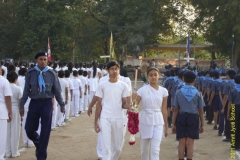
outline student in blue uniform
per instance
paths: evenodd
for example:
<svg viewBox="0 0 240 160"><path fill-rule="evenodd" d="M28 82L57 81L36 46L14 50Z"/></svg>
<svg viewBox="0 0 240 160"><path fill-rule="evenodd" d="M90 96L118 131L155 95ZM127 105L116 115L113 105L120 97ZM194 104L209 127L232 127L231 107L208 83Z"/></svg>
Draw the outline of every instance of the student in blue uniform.
<svg viewBox="0 0 240 160"><path fill-rule="evenodd" d="M236 128L235 135L235 148L236 150L240 150L240 75L236 75L234 78L234 80L236 84L236 86L229 92L228 97L228 102L229 100L228 107L228 118L229 120L233 116L229 114L234 114L234 118L235 117L233 121L235 122L235 130ZM235 113L231 113L231 108L233 103L235 106ZM233 129L232 127L231 129Z"/></svg>
<svg viewBox="0 0 240 160"><path fill-rule="evenodd" d="M228 95L230 90L234 89L235 86L234 77L236 74L237 73L233 70L228 70L226 75L227 79L225 86L224 84L223 93L223 102L222 107L223 105L221 113L224 113L225 117L225 128L224 126L225 134L226 138L222 140L225 142L230 142L230 122L227 117L228 100Z"/></svg>
<svg viewBox="0 0 240 160"><path fill-rule="evenodd" d="M203 108L205 105L201 92L200 92L193 86L195 82L196 78L196 74L190 71L186 71L183 76L184 76L184 81L186 85L184 86L176 92L175 97L173 103L174 109L173 122L172 131L177 134L177 139L179 139L179 143L178 152L179 160L183 160L184 158L185 147L187 147L187 160L192 160L193 154L194 143L194 139L199 139L199 133L201 133L204 131ZM200 117L200 121L199 123L199 119Z"/></svg>
<svg viewBox="0 0 240 160"><path fill-rule="evenodd" d="M50 69L47 65L47 56L48 56L46 52L40 52L35 55L35 57L37 64L34 68L29 69L26 75L26 80L22 98L20 104L20 115L23 116L24 114L24 106L29 96L31 99L27 116L25 128L28 138L33 141L33 142L36 147L36 154L37 160L46 160L47 156L47 148L50 136L51 129L52 115L53 108L52 107L52 98L55 97L58 103L61 108L61 112L65 114L65 105L62 98L61 93L61 89L59 81L57 76L54 71ZM41 131L40 136L37 132L39 124L41 118Z"/></svg>
<svg viewBox="0 0 240 160"><path fill-rule="evenodd" d="M211 84L210 90L211 92L208 104L208 106L211 106L213 110L214 114L214 127L213 129L217 130L218 118L219 109L220 105L219 88L220 84L221 86L222 81L219 77L219 72L215 70L213 71L212 72L212 76L214 80Z"/></svg>

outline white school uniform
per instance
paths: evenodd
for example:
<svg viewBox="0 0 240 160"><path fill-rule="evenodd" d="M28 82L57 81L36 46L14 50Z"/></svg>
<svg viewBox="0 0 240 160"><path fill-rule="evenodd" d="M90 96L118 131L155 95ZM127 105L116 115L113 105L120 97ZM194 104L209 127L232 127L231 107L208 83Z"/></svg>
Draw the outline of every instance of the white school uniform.
<svg viewBox="0 0 240 160"><path fill-rule="evenodd" d="M79 81L78 77L74 77L72 80L73 86L73 91L72 106L72 116L78 116L79 106L80 94L80 90L82 85L80 79Z"/></svg>
<svg viewBox="0 0 240 160"><path fill-rule="evenodd" d="M6 105L5 98L7 96L12 96L12 93L10 85L7 79L0 75L0 160L4 160L5 151L6 151L7 130L8 110Z"/></svg>
<svg viewBox="0 0 240 160"><path fill-rule="evenodd" d="M64 103L66 99L66 97L65 90L67 89L68 91L68 82L63 78L59 78L59 82L61 87L61 95L63 99ZM64 121L65 115L61 112L61 108L58 104L58 109L57 124L58 126L62 126L62 124Z"/></svg>
<svg viewBox="0 0 240 160"><path fill-rule="evenodd" d="M85 94L84 96L85 88L86 84L87 86L87 82L86 78L81 75L78 77L81 82L82 86L81 87L82 92L82 96L79 101L79 111L81 112L85 111L84 108L84 100Z"/></svg>
<svg viewBox="0 0 240 160"><path fill-rule="evenodd" d="M72 103L71 100L71 95L70 91L73 90L73 84L71 79L69 78L65 78L65 79L68 83L69 88L68 91L68 102L65 107L66 109L65 108L66 112L65 115L67 120L68 118L69 120L70 108Z"/></svg>
<svg viewBox="0 0 240 160"><path fill-rule="evenodd" d="M6 67L2 65L1 67L3 71L4 69L4 73L3 77L6 78L7 77L7 73L8 73L7 67ZM0 160L1 160L1 159L0 158Z"/></svg>
<svg viewBox="0 0 240 160"><path fill-rule="evenodd" d="M68 70L68 68L69 67L65 66L63 67L62 68L63 72L64 71Z"/></svg>
<svg viewBox="0 0 240 160"><path fill-rule="evenodd" d="M142 110L139 114L139 130L141 141L141 154L142 160L148 160L149 158L149 153L151 156L151 160L159 160L160 144L162 139L164 135L164 131L163 127L164 125L164 121L163 116L161 111L163 98L168 96L168 91L164 88L159 86L158 90L155 89L149 85L146 85L138 90L137 94L141 97L142 106ZM151 153L149 147L151 144Z"/></svg>
<svg viewBox="0 0 240 160"><path fill-rule="evenodd" d="M11 156L16 157L18 154L19 156L18 148L20 136L20 126L21 120L19 112L19 100L21 99L23 92L22 88L13 83L10 84L10 85L12 92L13 95L11 96L12 108L12 121L8 123L7 134L7 138L6 153L7 157Z"/></svg>
<svg viewBox="0 0 240 160"><path fill-rule="evenodd" d="M102 110L101 112L99 125L101 130L102 144L102 159L105 160L115 160L119 159L122 147L122 142L124 138L123 131L122 132L124 125L124 116L122 110L122 98L128 97L130 96L128 87L125 83L118 80L117 82L113 83L107 81L100 83L96 93L96 96L102 98Z"/></svg>
<svg viewBox="0 0 240 160"><path fill-rule="evenodd" d="M53 131L56 127L57 120L58 114L58 105L56 100L54 96L53 101L53 105L52 120L51 128Z"/></svg>
<svg viewBox="0 0 240 160"><path fill-rule="evenodd" d="M31 99L30 100L29 96L24 106L24 116L22 118L22 135L23 143L26 144L24 145L29 147L34 146L33 142L29 139L26 133L25 126L27 117L29 104ZM18 78L17 85L23 89L21 90L24 90L25 82L25 76L18 76Z"/></svg>
<svg viewBox="0 0 240 160"><path fill-rule="evenodd" d="M101 70L98 68L96 68L96 74L94 78L93 75L93 68L90 68L88 72L90 72L89 82L90 90L89 101L91 102L94 95L97 89L98 85L99 78L100 78L98 74L100 73L101 75Z"/></svg>

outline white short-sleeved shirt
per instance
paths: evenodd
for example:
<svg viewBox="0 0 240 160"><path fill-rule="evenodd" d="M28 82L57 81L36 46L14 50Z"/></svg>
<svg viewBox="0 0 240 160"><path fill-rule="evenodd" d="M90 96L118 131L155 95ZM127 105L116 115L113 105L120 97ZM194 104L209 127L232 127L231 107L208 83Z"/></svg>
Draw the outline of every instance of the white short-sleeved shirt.
<svg viewBox="0 0 240 160"><path fill-rule="evenodd" d="M101 73L101 70L99 68L95 68L98 69L96 71L96 75L97 76L93 77L93 68L91 68L87 71L92 72L90 74L90 78L98 78L99 79L98 73Z"/></svg>
<svg viewBox="0 0 240 160"><path fill-rule="evenodd" d="M81 82L82 86L81 88L83 92L85 89L85 85L87 85L87 83L88 83L86 78L81 75L78 77Z"/></svg>
<svg viewBox="0 0 240 160"><path fill-rule="evenodd" d="M70 95L70 90L73 90L73 84L71 79L69 78L65 78L65 79L68 83L68 89L69 87L68 92L69 97Z"/></svg>
<svg viewBox="0 0 240 160"><path fill-rule="evenodd" d="M3 71L4 69L4 73L3 77L7 78L5 77L7 77L7 73L8 73L7 67L6 67L2 65L1 67Z"/></svg>
<svg viewBox="0 0 240 160"><path fill-rule="evenodd" d="M21 87L22 89L23 90L24 90L25 82L25 76L18 76L18 78L17 85Z"/></svg>
<svg viewBox="0 0 240 160"><path fill-rule="evenodd" d="M63 67L62 68L63 72L64 71L68 70L68 68L69 67L65 66Z"/></svg>
<svg viewBox="0 0 240 160"><path fill-rule="evenodd" d="M0 119L8 119L8 112L7 107L5 101L5 97L8 96L12 96L12 93L10 85L7 79L0 75Z"/></svg>
<svg viewBox="0 0 240 160"><path fill-rule="evenodd" d="M72 77L73 89L74 90L79 90L79 87L83 86L82 85L80 80L76 77L74 77L73 79Z"/></svg>
<svg viewBox="0 0 240 160"><path fill-rule="evenodd" d="M104 69L102 69L101 74L102 72L102 77L107 75L109 73Z"/></svg>
<svg viewBox="0 0 240 160"><path fill-rule="evenodd" d="M102 98L102 106L101 117L106 118L124 118L124 116L122 110L122 98L125 98L130 96L129 90L126 84L123 82L119 80L117 82L113 83L106 81L100 83L96 92L95 96Z"/></svg>
<svg viewBox="0 0 240 160"><path fill-rule="evenodd" d="M64 101L65 101L66 96L65 91L66 88L68 88L68 82L63 78L59 78L59 82L61 87L61 94Z"/></svg>
<svg viewBox="0 0 240 160"><path fill-rule="evenodd" d="M21 99L23 92L22 88L21 87L16 85L17 84L11 83L10 82L11 91L12 89L12 94L11 98L12 106L18 106L19 104L19 99Z"/></svg>
<svg viewBox="0 0 240 160"><path fill-rule="evenodd" d="M168 92L167 89L163 88L164 87L159 86L158 90L155 89L149 85L146 85L138 90L137 93L141 98L142 107L142 111L140 113L139 118L139 122L140 124L151 125L164 125L163 115L162 114L161 110L162 106L163 98L168 96Z"/></svg>

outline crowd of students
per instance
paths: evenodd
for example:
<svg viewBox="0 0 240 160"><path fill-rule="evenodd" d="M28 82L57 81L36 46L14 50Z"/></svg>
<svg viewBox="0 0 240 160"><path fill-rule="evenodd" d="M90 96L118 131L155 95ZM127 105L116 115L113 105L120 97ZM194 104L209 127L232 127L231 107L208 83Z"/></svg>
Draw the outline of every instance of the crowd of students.
<svg viewBox="0 0 240 160"><path fill-rule="evenodd" d="M159 158L161 140L168 135L168 127L172 127L172 132L176 133L176 137L179 141L178 154L179 160L184 159L184 156L191 160L193 156L194 139L199 139L199 133L204 132L204 113L208 125L214 123L213 129L217 130L219 136L225 135L224 142L230 142L231 138L230 133L231 127L229 118L230 114L231 104L236 105L235 117L236 121L236 130L235 134L236 138L235 149L240 149L240 77L234 70L229 70L225 73L220 74L217 70L202 71L198 73L178 68L170 68L164 72L165 77L163 81L163 87L159 86L160 71L156 68L152 66L147 72L147 76L149 84L140 88L137 92L136 105L142 104L142 109L139 114L139 123L141 143L141 160L148 160L150 156L152 160L158 160ZM52 130L65 125L70 119L70 117L78 117L87 110L90 116L92 113L92 108L96 103L96 110L94 124L95 130L98 134L97 150L98 158L105 160L119 159L123 147L127 126L127 110L132 107L132 98L131 100L132 89L131 82L126 73L120 71L121 67L116 61L112 61L107 64L99 64L94 61L91 65L82 63L49 63L49 66L56 72L61 88L61 95L65 103L65 114L63 114L54 97L53 101ZM0 151L5 150L3 157L19 157L18 147L20 138L20 129L22 124L22 139L25 147L33 147L34 143L29 139L24 128L27 116L30 97L24 106L24 115L22 118L19 113L19 102L22 96L25 83L25 76L28 70L27 66L9 64L6 68L2 62L0 79L5 83L0 83L0 85L6 85L6 81L2 80L4 77L8 80L10 84L6 91L5 96L11 95L12 115L6 118L12 121L7 124L7 141L6 146L0 146ZM41 124L37 133L41 134ZM31 64L29 68L33 68L35 64ZM46 83L46 92L48 87Z"/></svg>

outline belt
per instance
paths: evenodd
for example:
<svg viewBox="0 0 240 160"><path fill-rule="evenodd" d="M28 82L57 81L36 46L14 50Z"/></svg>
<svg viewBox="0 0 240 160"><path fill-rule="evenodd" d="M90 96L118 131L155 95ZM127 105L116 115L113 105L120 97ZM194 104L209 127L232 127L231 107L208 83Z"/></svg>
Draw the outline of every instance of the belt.
<svg viewBox="0 0 240 160"><path fill-rule="evenodd" d="M32 100L41 101L50 100L52 98L36 98L38 99L34 99Z"/></svg>
<svg viewBox="0 0 240 160"><path fill-rule="evenodd" d="M186 112L179 112L179 114L191 114L198 115L198 113Z"/></svg>

